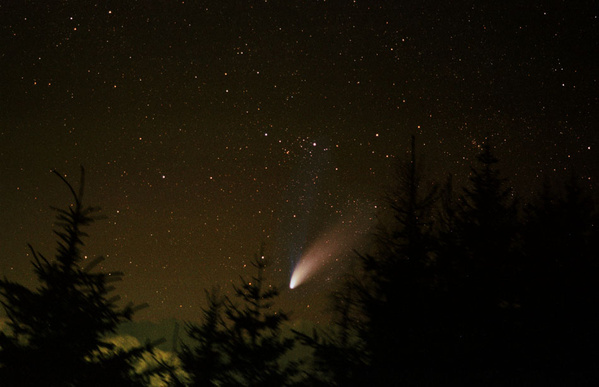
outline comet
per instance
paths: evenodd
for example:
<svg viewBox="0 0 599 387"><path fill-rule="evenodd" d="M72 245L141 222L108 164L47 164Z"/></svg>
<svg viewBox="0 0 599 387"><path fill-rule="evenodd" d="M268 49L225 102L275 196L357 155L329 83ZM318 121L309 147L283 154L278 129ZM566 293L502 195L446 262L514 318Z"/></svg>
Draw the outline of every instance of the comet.
<svg viewBox="0 0 599 387"><path fill-rule="evenodd" d="M351 251L351 248L356 246L358 233L346 224L342 224L321 235L301 256L292 273L289 284L289 289L295 289L306 281L316 273L332 263L338 260Z"/></svg>
<svg viewBox="0 0 599 387"><path fill-rule="evenodd" d="M293 289L300 285L307 277L317 269L318 263L313 259L302 258L302 259L299 263L295 268L290 279L289 288Z"/></svg>

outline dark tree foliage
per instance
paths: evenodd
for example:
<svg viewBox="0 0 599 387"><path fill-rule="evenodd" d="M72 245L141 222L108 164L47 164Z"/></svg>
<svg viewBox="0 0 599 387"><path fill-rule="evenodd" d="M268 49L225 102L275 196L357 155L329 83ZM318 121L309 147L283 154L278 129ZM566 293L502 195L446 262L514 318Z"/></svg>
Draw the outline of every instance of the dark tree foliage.
<svg viewBox="0 0 599 387"><path fill-rule="evenodd" d="M521 214L515 195L501 176L490 146L484 146L467 186L455 196L450 177L442 190L426 189L420 178L414 152L399 174L397 188L388 197L387 215L374 238L376 249L359 255L361 270L347 281L336 301L337 318L335 328L324 333L298 334L300 340L314 349L313 385L492 385L594 385L599 379L599 259L598 217L593 199L575 177L558 193L547 185Z"/></svg>
<svg viewBox="0 0 599 387"><path fill-rule="evenodd" d="M422 366L425 358L433 362L429 344L437 340L436 333L439 329L440 319L435 291L437 284L432 270L435 260L432 236L433 223L432 210L437 198L437 190L434 184L425 189L416 155L413 137L411 159L401 165L396 178L396 185L386 200L393 219L386 224L382 224L376 236L376 250L371 254L359 255L364 273L357 287L357 302L367 323L361 327L359 335L363 342L369 358L368 370L365 381L374 380L379 385L387 385L419 378L424 382L428 377L428 370Z"/></svg>
<svg viewBox="0 0 599 387"><path fill-rule="evenodd" d="M357 313L355 309L357 307L355 291L355 282L348 280L342 289L333 293L333 303L334 313L333 328L324 331L314 328L310 334L298 331L293 331L300 343L313 349L313 353L308 362L309 368L303 381L304 385L313 386L351 386L367 379L368 369L368 360L365 355L365 346L359 336L362 326L359 321L355 320Z"/></svg>
<svg viewBox="0 0 599 387"><path fill-rule="evenodd" d="M374 251L358 255L362 269L345 283L345 287L335 298L337 317L334 330L327 334L299 335L302 342L314 348L315 362L318 373L325 382L336 385L390 385L418 381L424 383L432 382L428 362L434 363L440 354L432 349L437 346L444 313L436 290L438 286L433 269L436 260L433 236L433 207L438 198L437 189L433 184L426 188L417 162L413 138L411 159L401 165L396 178L396 185L386 199L388 212L382 216L381 224L376 234Z"/></svg>
<svg viewBox="0 0 599 387"><path fill-rule="evenodd" d="M516 248L518 228L517 208L511 188L505 188L505 182L500 176L499 170L494 167L499 162L492 153L489 145L484 145L481 154L477 157L479 168L472 168L469 186L465 188L458 204L457 219L460 252L464 261L463 266L467 272L463 273L472 279L481 282L475 286L486 286L498 290L503 287L507 292L510 284L505 283L501 287L497 282L510 277L509 270L518 263L513 261L517 253ZM514 302L513 295L503 293L495 294L493 302Z"/></svg>
<svg viewBox="0 0 599 387"><path fill-rule="evenodd" d="M196 345L194 347L184 344L182 346L182 350L179 356L183 364L184 369L192 376L192 382L194 386L213 386L221 384L226 381L227 362L223 350L223 346L226 340L226 326L222 316L224 304L224 299L219 296L216 291L210 292L206 291L206 298L209 306L203 310L203 320L201 324L196 324L188 323L186 329L189 338L193 340Z"/></svg>
<svg viewBox="0 0 599 387"><path fill-rule="evenodd" d="M283 365L282 358L295 346L295 341L291 338L283 338L281 328L288 319L288 315L281 311L272 311L273 300L279 295L278 288L265 284L264 273L267 266L264 256L261 254L253 259L252 265L256 270L256 274L249 279L241 278L241 287L234 286L235 296L240 303L238 304L228 299L226 305L225 314L230 324L230 336L225 345L225 352L230 361L230 372L236 384L248 386L282 386L291 384L292 379L297 373L297 365L293 361Z"/></svg>
<svg viewBox="0 0 599 387"><path fill-rule="evenodd" d="M234 286L234 296L237 302L227 298L222 300L213 295L209 297L209 306L205 313L205 320L200 326L189 324L188 333L198 344L195 348L186 347L183 356L185 370L191 374L195 385L248 386L286 386L294 384L298 374L298 362L283 360L296 343L292 337L283 337L282 328L288 317L283 311L272 311L274 299L280 294L277 288L265 283L264 272L267 265L264 255L254 257L252 264L257 273L249 279L241 277L239 286Z"/></svg>
<svg viewBox="0 0 599 387"><path fill-rule="evenodd" d="M107 335L114 334L118 325L123 321L130 320L135 308L131 305L121 308L116 306L117 297L109 297L110 283L121 278L122 273L104 273L91 271L102 259L96 259L85 267L80 249L84 244L82 239L88 235L81 228L90 225L96 218L97 208L84 206L82 202L84 179L84 172L82 167L80 191L76 193L73 188L60 174L56 173L68 187L74 198L74 203L66 210L56 209L59 229L55 232L59 239L55 260L49 260L31 247L34 271L39 281L38 289L33 290L5 278L0 281L0 296L9 321L10 333L0 332L0 378L2 386L131 386L144 385L149 375L134 375L131 364L150 350L150 345L129 350L115 350L113 346L104 340Z"/></svg>
<svg viewBox="0 0 599 387"><path fill-rule="evenodd" d="M440 229L439 274L445 283L446 299L452 312L446 324L451 334L447 341L457 350L447 367L459 375L478 373L491 380L499 380L514 369L518 361L515 355L518 340L516 333L519 324L521 301L521 254L519 248L519 224L516 201L510 188L505 187L506 181L500 177L500 172L496 167L498 160L492 153L490 145L486 144L477 158L478 165L472 168L469 184L455 202L451 202L451 187L447 187L443 203L443 224Z"/></svg>
<svg viewBox="0 0 599 387"><path fill-rule="evenodd" d="M525 313L524 329L527 339L523 351L528 355L530 366L551 382L566 385L590 385L599 380L599 333L597 329L599 325L599 218L594 200L589 193L581 187L579 180L574 175L560 192L552 188L550 182L546 181L538 198L525 207L526 219L523 233L525 258L523 268L525 283L523 305Z"/></svg>

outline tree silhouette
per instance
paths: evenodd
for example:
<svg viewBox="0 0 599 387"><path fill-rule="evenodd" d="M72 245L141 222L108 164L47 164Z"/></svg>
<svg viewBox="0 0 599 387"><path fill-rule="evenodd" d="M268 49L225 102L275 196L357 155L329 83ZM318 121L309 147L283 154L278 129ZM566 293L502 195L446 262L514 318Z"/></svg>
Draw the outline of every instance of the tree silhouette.
<svg viewBox="0 0 599 387"><path fill-rule="evenodd" d="M112 288L109 284L122 278L122 272L105 273L92 271L102 258L95 259L85 267L80 250L87 235L82 229L98 219L95 215L97 208L83 206L84 171L82 167L80 188L77 193L63 176L54 172L67 186L73 196L74 202L67 210L56 209L59 229L54 232L58 237L58 244L55 260L49 260L30 246L33 258L34 271L40 284L36 290L31 290L20 284L4 279L0 280L0 293L3 305L9 320L9 333L0 332L0 378L3 386L63 386L72 385L98 386L115 385L130 386L143 385L148 376L134 375L131 363L142 356L150 349L151 345L125 350L111 351L114 346L103 339L108 335L114 334L118 325L122 322L130 319L136 309L131 304L119 309L115 303L119 297L108 298Z"/></svg>
<svg viewBox="0 0 599 387"><path fill-rule="evenodd" d="M435 189L423 190L413 147L412 157L400 171L397 188L388 195L386 213L382 214L383 221L374 237L375 249L359 255L361 268L336 295L334 328L324 332L298 333L300 341L314 349L310 385L594 385L599 378L599 307L599 245L598 216L592 196L581 187L579 179L573 177L558 194L547 185L526 209L524 218L520 217L518 201L500 173L490 146L484 145L467 183L460 195L454 195L451 177L438 193Z"/></svg>
<svg viewBox="0 0 599 387"><path fill-rule="evenodd" d="M376 251L372 254L360 255L365 276L360 282L358 294L360 306L367 322L360 335L364 341L370 360L370 376L380 385L392 385L425 376L422 367L425 358L432 362L431 351L439 321L436 310L434 267L435 261L432 234L433 219L432 210L437 197L437 190L435 186L425 190L416 156L415 138L412 138L411 158L401 165L396 178L396 185L387 198L391 220L388 224L382 224L376 237Z"/></svg>
<svg viewBox="0 0 599 387"><path fill-rule="evenodd" d="M520 345L518 328L521 324L521 298L522 282L520 270L522 257L519 244L519 232L520 226L517 210L517 202L511 189L507 187L497 168L498 159L492 153L491 146L485 144L477 158L477 165L471 168L469 183L457 200L453 199L449 180L442 196L442 222L439 231L439 273L445 282L447 305L451 312L445 325L450 335L446 338L456 350L447 368L454 370L454 376L467 375L481 383L487 383L493 380L509 379L508 375L515 371L519 358L516 349Z"/></svg>
<svg viewBox="0 0 599 387"><path fill-rule="evenodd" d="M500 176L500 171L494 167L499 161L493 154L489 145L485 144L477 158L479 168L472 168L469 187L464 188L458 211L458 222L462 245L465 254L474 261L472 265L481 264L495 270L500 268L495 265L502 265L513 245L518 223L516 202L512 197L512 189L504 187L505 182Z"/></svg>
<svg viewBox="0 0 599 387"><path fill-rule="evenodd" d="M395 180L396 184L386 198L387 212L382 215L378 230L374 236L374 249L370 252L358 254L360 265L359 271L345 282L345 287L337 295L335 303L338 318L335 322L335 330L326 335L299 336L304 343L314 348L316 368L325 381L338 385L365 385L369 384L385 386L401 383L430 382L430 374L427 369L439 352L432 349L437 348L442 317L434 269L436 260L433 236L433 206L437 199L437 190L434 185L425 190L416 156L414 136L412 146L411 158L401 165Z"/></svg>
<svg viewBox="0 0 599 387"><path fill-rule="evenodd" d="M195 348L183 343L180 355L184 368L192 377L192 386L212 386L223 384L227 379L226 375L227 365L223 349L226 338L226 328L222 313L224 305L224 301L215 290L211 292L206 291L206 298L208 302L208 307L202 310L204 319L200 325L196 324L188 323L186 329L188 335L196 344Z"/></svg>
<svg viewBox="0 0 599 387"><path fill-rule="evenodd" d="M285 355L295 346L295 340L290 337L283 337L282 326L288 319L287 313L272 310L274 300L279 294L278 288L265 283L264 272L267 265L265 257L261 254L253 259L252 264L257 273L249 279L240 277L240 286L233 286L236 302L227 297L223 301L213 294L208 296L209 306L204 312L204 322L200 325L189 324L188 333L198 344L195 348L184 347L183 358L186 371L191 374L195 385L250 386L282 386L294 384L298 373L297 362L284 360Z"/></svg>
<svg viewBox="0 0 599 387"><path fill-rule="evenodd" d="M347 279L340 290L333 293L333 304L334 318L332 322L332 326L325 330L313 328L311 334L304 332L293 330L300 343L313 349L309 364L311 368L303 381L307 386L347 386L358 385L369 378L369 360L365 355L365 345L359 334L362 330L361 321L356 320L359 311L354 310L358 307L355 280Z"/></svg>
<svg viewBox="0 0 599 387"><path fill-rule="evenodd" d="M235 296L241 303L237 304L228 298L226 303L225 314L231 324L229 338L225 345L225 352L230 361L230 374L236 385L254 386L277 385L281 386L291 384L293 378L297 373L297 365L294 361L283 364L283 357L293 348L295 341L291 338L282 337L281 325L288 320L287 314L281 311L272 311L273 301L279 294L278 288L265 283L264 274L267 263L264 256L261 254L253 259L252 266L257 270L250 280L241 277L241 287L234 286Z"/></svg>
<svg viewBox="0 0 599 387"><path fill-rule="evenodd" d="M526 284L523 305L526 321L523 329L527 338L525 350L534 361L530 364L549 380L563 384L584 384L599 379L596 363L599 358L599 335L596 328L599 324L599 286L597 282L599 275L599 231L597 227L599 219L592 196L580 186L579 180L574 175L560 192L552 188L550 182L546 180L538 197L526 207L526 221L524 229L524 240L525 264L523 270Z"/></svg>

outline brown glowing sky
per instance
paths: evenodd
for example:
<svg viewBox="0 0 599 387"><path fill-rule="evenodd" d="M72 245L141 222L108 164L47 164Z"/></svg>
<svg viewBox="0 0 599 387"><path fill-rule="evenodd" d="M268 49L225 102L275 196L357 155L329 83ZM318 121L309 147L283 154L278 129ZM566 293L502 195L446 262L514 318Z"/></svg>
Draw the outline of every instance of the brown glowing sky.
<svg viewBox="0 0 599 387"><path fill-rule="evenodd" d="M80 164L87 169L87 204L101 206L107 218L89 229L88 256L106 255L105 269L125 271L126 277L117 289L125 299L151 304L136 316L141 319L198 318L204 289L219 285L225 290L243 274L248 274L249 262L264 241L271 262L270 279L284 291L279 304L299 317L321 318L327 294L350 264L347 259L328 265L317 277L292 291L287 290L290 269L301 253L328 230L352 222L352 231L366 229L396 160L405 156L412 133L431 177L440 179L453 172L458 182L464 182L480 145L489 140L502 162L502 172L524 196L532 193L544 176L563 176L573 170L592 187L597 175L597 65L591 58L598 45L597 10L590 1L577 2L575 7L560 2L464 1L191 1L7 1L0 4L0 247L0 274L33 285L27 242L51 256L54 246L51 206L69 205L68 191L49 170L56 168L76 183Z"/></svg>

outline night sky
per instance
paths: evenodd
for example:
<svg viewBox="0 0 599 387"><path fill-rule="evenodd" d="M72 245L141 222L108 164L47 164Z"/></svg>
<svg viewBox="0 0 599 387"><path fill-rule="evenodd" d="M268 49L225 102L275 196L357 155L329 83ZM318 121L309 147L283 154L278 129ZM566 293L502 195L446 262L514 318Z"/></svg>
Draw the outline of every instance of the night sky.
<svg viewBox="0 0 599 387"><path fill-rule="evenodd" d="M135 316L140 319L199 319L205 289L220 285L230 295L230 284L251 273L250 261L264 243L265 255L270 258L269 279L282 290L279 305L298 318L325 319L326 297L351 266L350 250L363 244L396 162L405 159L413 133L430 179L443 179L451 172L457 184L465 183L481 144L490 143L501 160L501 172L524 198L536 191L544 177L563 178L573 171L592 189L599 177L597 99L598 10L594 1L291 1L166 1L24 1L10 0L0 3L0 274L31 286L35 285L27 242L50 257L55 253L52 206L65 207L71 202L67 189L50 171L55 168L77 185L80 165L86 167L86 204L101 206L105 218L87 230L90 235L85 252L88 257L106 255L105 270L123 270L127 276L117 287L124 300L151 304ZM331 256L315 275L293 290L288 290L291 268L308 250Z"/></svg>

